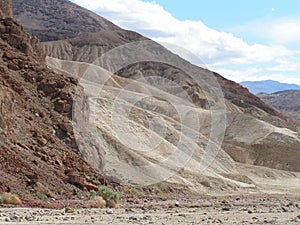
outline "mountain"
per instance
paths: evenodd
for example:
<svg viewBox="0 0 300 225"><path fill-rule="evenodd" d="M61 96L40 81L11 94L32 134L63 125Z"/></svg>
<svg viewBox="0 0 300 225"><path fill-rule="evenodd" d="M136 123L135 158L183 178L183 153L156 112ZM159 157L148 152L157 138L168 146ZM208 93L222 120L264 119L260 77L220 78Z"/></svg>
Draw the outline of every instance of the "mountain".
<svg viewBox="0 0 300 225"><path fill-rule="evenodd" d="M290 90L300 90L300 86L295 84L291 84L276 82L278 81L269 80L265 80L263 81L245 81L240 83L242 86L247 88L251 93L256 94L261 93L265 93L269 94L281 91Z"/></svg>
<svg viewBox="0 0 300 225"><path fill-rule="evenodd" d="M47 68L45 57L39 40L25 32L22 26L11 18L12 12L11 1L2 1L0 7L0 69L1 73L0 80L0 192L12 192L20 196L23 204L34 206L48 206L52 204L37 199L42 196L55 199L51 202L59 206L59 203L54 201L68 198L79 199L83 193L99 184L109 184L108 180L103 177L99 171L95 169L84 160L75 139L71 121L72 113L72 105L75 89L79 95L82 90L77 88L78 80L61 74L55 73ZM93 149L99 153L94 159L101 165L102 150L95 143ZM86 140L90 145L95 142L90 138ZM81 94L83 103L87 100Z"/></svg>
<svg viewBox="0 0 300 225"><path fill-rule="evenodd" d="M90 32L103 31L110 31L119 30L119 28L107 20L99 20L99 17L95 14L84 9L68 1L63 0L59 1L53 1L51 0L46 2L42 0L27 0L25 1L13 1L14 11L16 18L24 24L27 31L33 35L38 36L41 41L50 41L76 37L81 34ZM57 10L53 10L58 6Z"/></svg>
<svg viewBox="0 0 300 225"><path fill-rule="evenodd" d="M299 189L299 163L300 156L299 147L300 141L297 127L289 122L279 111L268 105L237 83L230 81L211 71L193 65L154 42L134 32L121 29L103 18L68 1L62 0L50 0L28 1L14 0L14 15L24 26L26 30L42 39L42 47L47 56L47 65L54 71L79 81L79 85L83 87L90 110L85 110L86 105L75 102L73 115L74 133L84 134L80 127L85 125L89 132L87 136L95 139L105 152L103 172L107 176L118 178L122 183L129 184L147 185L159 182L167 182L167 187L184 186L201 193L220 193L258 191L262 190L280 192L284 190L296 193ZM85 157L86 161L99 170L99 163L92 157ZM91 156L98 155L86 145L78 151L88 151ZM86 116L89 118L80 123L81 118ZM65 21L71 24L69 29ZM77 138L77 142L81 143L81 138Z"/></svg>
<svg viewBox="0 0 300 225"><path fill-rule="evenodd" d="M297 121L300 122L300 90L289 90L287 91L283 91L270 94L260 94L257 96L270 105L284 113L284 114Z"/></svg>

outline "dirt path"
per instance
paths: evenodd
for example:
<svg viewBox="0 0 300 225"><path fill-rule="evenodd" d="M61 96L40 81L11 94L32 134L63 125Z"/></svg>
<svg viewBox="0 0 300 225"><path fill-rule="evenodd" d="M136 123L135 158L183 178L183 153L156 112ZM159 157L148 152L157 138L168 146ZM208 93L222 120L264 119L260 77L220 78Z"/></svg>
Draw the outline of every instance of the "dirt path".
<svg viewBox="0 0 300 225"><path fill-rule="evenodd" d="M188 225L197 224L276 224L300 224L300 196L278 196L257 195L251 196L213 197L199 197L192 199L179 200L179 201L167 199L153 199L141 198L137 200L127 200L120 209L61 209L56 210L44 209L8 208L0 208L0 224L98 224L106 225L111 224L132 224L179 225L184 224Z"/></svg>

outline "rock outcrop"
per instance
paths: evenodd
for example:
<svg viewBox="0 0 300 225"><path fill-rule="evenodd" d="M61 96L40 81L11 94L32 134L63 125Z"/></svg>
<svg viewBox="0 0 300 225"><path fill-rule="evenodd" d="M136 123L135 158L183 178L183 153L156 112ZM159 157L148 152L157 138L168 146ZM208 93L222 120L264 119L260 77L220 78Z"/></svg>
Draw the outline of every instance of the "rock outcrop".
<svg viewBox="0 0 300 225"><path fill-rule="evenodd" d="M69 197L76 198L76 194L90 186L104 184L108 182L101 174L89 165L82 157L83 153L79 152L77 143L75 139L71 121L74 95L76 91L80 96L80 88L76 79L55 73L47 68L44 55L39 40L25 32L22 26L11 18L11 13L7 12L11 6L10 1L1 1L1 11L4 12L5 18L0 19L0 191L12 191L20 195L22 199L30 205L31 199L38 194L43 194L49 197L57 199ZM85 144L92 145L98 152L98 165L102 164L102 150L93 144L93 140L88 139ZM81 182L80 184L71 182L70 174L75 174ZM86 99L82 97L82 104L86 105Z"/></svg>

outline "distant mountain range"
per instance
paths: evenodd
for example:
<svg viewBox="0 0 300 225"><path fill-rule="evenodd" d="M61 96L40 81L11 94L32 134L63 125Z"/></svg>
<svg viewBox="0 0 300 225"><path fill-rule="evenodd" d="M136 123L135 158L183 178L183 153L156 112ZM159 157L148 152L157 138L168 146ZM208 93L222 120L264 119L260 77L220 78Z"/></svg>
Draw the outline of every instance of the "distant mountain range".
<svg viewBox="0 0 300 225"><path fill-rule="evenodd" d="M281 83L277 81L269 80L266 80L262 81L246 81L239 83L243 86L248 89L251 93L256 94L261 93L265 93L269 94L281 91L292 90L300 90L300 85L293 84Z"/></svg>

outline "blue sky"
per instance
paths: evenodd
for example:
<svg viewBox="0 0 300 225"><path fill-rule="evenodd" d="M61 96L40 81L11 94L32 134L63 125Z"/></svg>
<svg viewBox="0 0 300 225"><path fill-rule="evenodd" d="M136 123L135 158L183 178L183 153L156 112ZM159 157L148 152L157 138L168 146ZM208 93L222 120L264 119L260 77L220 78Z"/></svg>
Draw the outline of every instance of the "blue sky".
<svg viewBox="0 0 300 225"><path fill-rule="evenodd" d="M124 28L136 31L161 43L168 43L185 48L194 54L209 68L219 73L227 78L238 82L246 80L260 80L271 79L283 82L300 84L300 0L247 0L243 1L229 0L224 1L220 0L155 0L74 0L74 2L95 12ZM178 54L184 54L177 51Z"/></svg>
<svg viewBox="0 0 300 225"><path fill-rule="evenodd" d="M169 12L175 17L181 20L201 20L208 26L212 28L221 30L230 28L235 26L238 24L243 24L258 19L272 19L280 17L293 16L299 16L300 5L300 1L296 0L247 0L243 1L231 0L212 0L208 1L198 0L188 0L184 1L180 0L158 0L154 1L150 0L143 0L146 2L155 2L164 7L165 10Z"/></svg>

